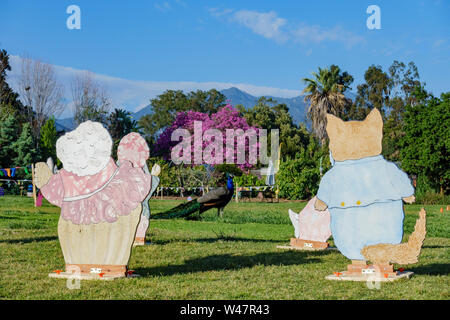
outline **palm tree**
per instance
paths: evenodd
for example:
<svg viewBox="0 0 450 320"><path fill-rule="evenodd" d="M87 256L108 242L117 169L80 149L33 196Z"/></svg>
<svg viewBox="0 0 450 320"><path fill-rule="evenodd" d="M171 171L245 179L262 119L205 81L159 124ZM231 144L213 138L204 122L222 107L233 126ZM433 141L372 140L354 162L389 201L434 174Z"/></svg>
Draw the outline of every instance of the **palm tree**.
<svg viewBox="0 0 450 320"><path fill-rule="evenodd" d="M130 112L123 109L116 109L109 115L108 119L108 129L110 133L113 140L120 140L122 137L131 132L139 132L140 128L137 121L133 120Z"/></svg>
<svg viewBox="0 0 450 320"><path fill-rule="evenodd" d="M310 105L307 114L312 122L312 128L315 135L323 145L327 136L326 131L326 114L329 113L339 116L345 113L345 109L350 101L344 94L345 90L349 87L354 78L346 72L341 73L339 66L332 65L330 68L321 69L319 66L319 73L313 72L314 78L303 78L306 85L301 94L305 94L304 101Z"/></svg>

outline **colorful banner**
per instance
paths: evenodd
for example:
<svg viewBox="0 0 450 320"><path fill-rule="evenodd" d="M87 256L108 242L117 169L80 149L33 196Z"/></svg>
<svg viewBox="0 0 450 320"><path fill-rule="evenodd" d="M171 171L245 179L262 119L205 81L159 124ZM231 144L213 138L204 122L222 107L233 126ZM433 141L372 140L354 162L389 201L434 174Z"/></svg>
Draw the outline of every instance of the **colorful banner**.
<svg viewBox="0 0 450 320"><path fill-rule="evenodd" d="M28 174L29 174L28 168L31 168L31 166L27 166L23 167L18 167L6 168L0 169L0 176L15 177L16 175L16 170L19 169L23 169L27 175Z"/></svg>

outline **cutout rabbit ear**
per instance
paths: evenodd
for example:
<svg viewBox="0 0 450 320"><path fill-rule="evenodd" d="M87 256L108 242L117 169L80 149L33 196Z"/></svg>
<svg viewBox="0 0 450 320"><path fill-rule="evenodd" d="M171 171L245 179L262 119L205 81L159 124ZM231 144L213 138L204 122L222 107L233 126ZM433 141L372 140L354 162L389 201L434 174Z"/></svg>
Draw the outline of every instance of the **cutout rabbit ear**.
<svg viewBox="0 0 450 320"><path fill-rule="evenodd" d="M373 108L369 114L366 117L365 121L367 121L373 123L378 124L382 126L383 124L383 122L381 114L377 108Z"/></svg>
<svg viewBox="0 0 450 320"><path fill-rule="evenodd" d="M151 174L151 175L155 176L159 176L159 175L161 171L161 167L157 164L156 164L152 167Z"/></svg>
<svg viewBox="0 0 450 320"><path fill-rule="evenodd" d="M48 161L46 162L48 167L53 171L54 169L54 163L52 157L50 157L46 160Z"/></svg>

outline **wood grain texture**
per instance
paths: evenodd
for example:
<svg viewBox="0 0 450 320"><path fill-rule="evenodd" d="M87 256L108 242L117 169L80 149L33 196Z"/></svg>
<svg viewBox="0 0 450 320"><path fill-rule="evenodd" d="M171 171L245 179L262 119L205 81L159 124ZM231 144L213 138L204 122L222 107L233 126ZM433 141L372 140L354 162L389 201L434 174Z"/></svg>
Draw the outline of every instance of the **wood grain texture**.
<svg viewBox="0 0 450 320"><path fill-rule="evenodd" d="M140 205L127 216L120 216L118 220L114 223L102 222L97 224L81 225L74 224L70 221L60 218L58 226L58 235L66 264L88 264L111 265L127 265L131 254L131 249L135 236L137 226L141 216L142 206Z"/></svg>
<svg viewBox="0 0 450 320"><path fill-rule="evenodd" d="M40 163L36 163L35 168L33 173L34 183L39 189L43 186L47 184L48 180L49 181L53 174L51 170L45 162L38 162Z"/></svg>
<svg viewBox="0 0 450 320"><path fill-rule="evenodd" d="M363 121L349 121L345 122L339 118L331 114L327 114L327 125L326 130L330 140L329 148L335 161L342 161L352 159L356 160L381 154L382 148L383 122L381 114L375 107Z"/></svg>

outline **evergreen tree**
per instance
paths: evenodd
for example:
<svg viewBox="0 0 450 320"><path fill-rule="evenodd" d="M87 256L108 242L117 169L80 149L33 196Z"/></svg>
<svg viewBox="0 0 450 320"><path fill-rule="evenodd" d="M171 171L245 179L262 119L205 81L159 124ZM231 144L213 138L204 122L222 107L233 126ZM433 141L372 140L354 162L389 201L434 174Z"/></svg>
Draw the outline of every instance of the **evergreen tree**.
<svg viewBox="0 0 450 320"><path fill-rule="evenodd" d="M40 145L42 160L46 160L48 157L52 157L53 160L56 160L56 142L58 135L56 128L55 122L55 118L53 117L48 119L41 128L40 135Z"/></svg>
<svg viewBox="0 0 450 320"><path fill-rule="evenodd" d="M7 81L7 71L11 71L11 67L9 63L9 55L3 48L0 52L0 119L3 120L10 115L12 115L16 117L18 121L22 123L26 121L29 109L22 104L18 98L18 94L12 90Z"/></svg>
<svg viewBox="0 0 450 320"><path fill-rule="evenodd" d="M17 139L19 130L16 119L13 115L9 115L1 122L0 131L0 167L8 167L12 164L14 159L16 155L16 150L15 152L14 144Z"/></svg>
<svg viewBox="0 0 450 320"><path fill-rule="evenodd" d="M383 154L388 161L401 162L401 156L400 152L401 148L400 141L405 134L404 129L404 121L403 117L407 106L412 106L418 104L420 97L414 94L415 90L424 86L420 81L418 70L413 61L406 65L402 62L394 61L389 70L389 74L392 85L390 92L389 102L386 106L386 118L383 130Z"/></svg>
<svg viewBox="0 0 450 320"><path fill-rule="evenodd" d="M24 166L28 165L33 162L34 158L36 155L36 150L34 147L33 141L30 124L25 122L22 126L22 131L17 141L13 143L12 147L16 150L17 156L13 160L13 164L16 166Z"/></svg>
<svg viewBox="0 0 450 320"><path fill-rule="evenodd" d="M377 108L385 120L385 108L388 104L391 91L393 84L389 74L383 71L381 66L371 65L366 71L364 75L365 82L357 86L357 94L354 105L352 107L348 115L348 120L363 120L368 114L372 108Z"/></svg>

